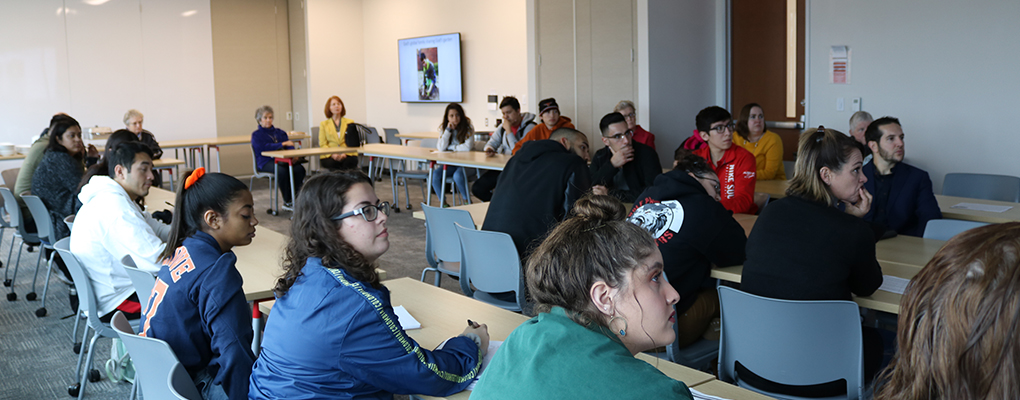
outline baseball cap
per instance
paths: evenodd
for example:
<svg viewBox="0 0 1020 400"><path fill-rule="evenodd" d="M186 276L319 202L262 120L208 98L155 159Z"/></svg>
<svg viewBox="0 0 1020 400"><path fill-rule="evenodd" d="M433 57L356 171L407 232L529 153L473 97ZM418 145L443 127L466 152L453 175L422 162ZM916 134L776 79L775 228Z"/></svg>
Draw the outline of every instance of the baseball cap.
<svg viewBox="0 0 1020 400"><path fill-rule="evenodd" d="M547 111L554 109L558 110L559 108L554 98L548 98L540 101L539 106L539 111L540 109L539 116Z"/></svg>

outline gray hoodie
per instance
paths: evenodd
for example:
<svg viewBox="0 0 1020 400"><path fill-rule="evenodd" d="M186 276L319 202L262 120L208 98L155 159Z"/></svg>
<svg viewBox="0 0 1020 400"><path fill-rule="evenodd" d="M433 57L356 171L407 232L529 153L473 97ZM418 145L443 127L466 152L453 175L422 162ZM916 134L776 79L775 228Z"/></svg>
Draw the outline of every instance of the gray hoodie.
<svg viewBox="0 0 1020 400"><path fill-rule="evenodd" d="M505 123L500 125L493 133L484 148L493 148L497 153L502 154L511 155L516 143L528 133L532 129L536 126L535 120L536 116L529 112L523 112L520 127L517 131L516 135L506 131L504 128Z"/></svg>

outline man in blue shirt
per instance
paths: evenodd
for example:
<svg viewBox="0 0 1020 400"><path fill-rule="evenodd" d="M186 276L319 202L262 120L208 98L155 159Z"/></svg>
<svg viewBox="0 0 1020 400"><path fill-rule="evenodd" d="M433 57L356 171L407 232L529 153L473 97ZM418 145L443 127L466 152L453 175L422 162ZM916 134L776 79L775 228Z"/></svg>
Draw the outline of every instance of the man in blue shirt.
<svg viewBox="0 0 1020 400"><path fill-rule="evenodd" d="M862 168L868 180L863 186L873 195L872 209L863 218L870 222L877 222L900 234L922 237L927 221L942 218L941 212L933 193L932 184L927 172L904 163L904 134L898 118L884 117L871 122L865 132L866 143L874 155L873 161Z"/></svg>

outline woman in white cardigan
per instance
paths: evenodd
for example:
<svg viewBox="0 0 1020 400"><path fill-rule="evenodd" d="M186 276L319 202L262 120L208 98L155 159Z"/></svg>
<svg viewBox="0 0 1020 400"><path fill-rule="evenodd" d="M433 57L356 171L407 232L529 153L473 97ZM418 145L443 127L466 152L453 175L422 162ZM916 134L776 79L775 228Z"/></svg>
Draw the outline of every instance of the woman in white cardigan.
<svg viewBox="0 0 1020 400"><path fill-rule="evenodd" d="M474 143L474 131L470 119L465 116L463 108L458 103L450 103L445 109L443 122L440 126L441 136L437 148L441 151L472 151ZM469 195L466 175L463 167L451 166L445 166L446 176L452 177L458 191L466 204ZM444 168L437 168L433 171L432 186L436 195L442 197L441 181Z"/></svg>

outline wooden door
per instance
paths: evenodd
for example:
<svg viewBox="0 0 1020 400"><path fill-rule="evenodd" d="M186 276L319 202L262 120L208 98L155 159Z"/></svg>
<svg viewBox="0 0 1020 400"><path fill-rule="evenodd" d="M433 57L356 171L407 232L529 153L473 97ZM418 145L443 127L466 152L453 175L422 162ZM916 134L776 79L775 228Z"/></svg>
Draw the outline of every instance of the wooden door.
<svg viewBox="0 0 1020 400"><path fill-rule="evenodd" d="M778 0L731 0L731 110L735 121L743 105L754 102L761 105L767 122L791 123L800 121L804 114L805 94L805 0L782 1ZM794 161L800 129L784 129L770 126L769 130L781 135L784 147L784 160ZM795 30L795 61L788 56L787 10L796 7ZM795 88L787 86L792 82L786 78L790 72L794 72ZM794 62L795 71L788 71L789 62ZM787 176L791 178L793 171L787 171Z"/></svg>

